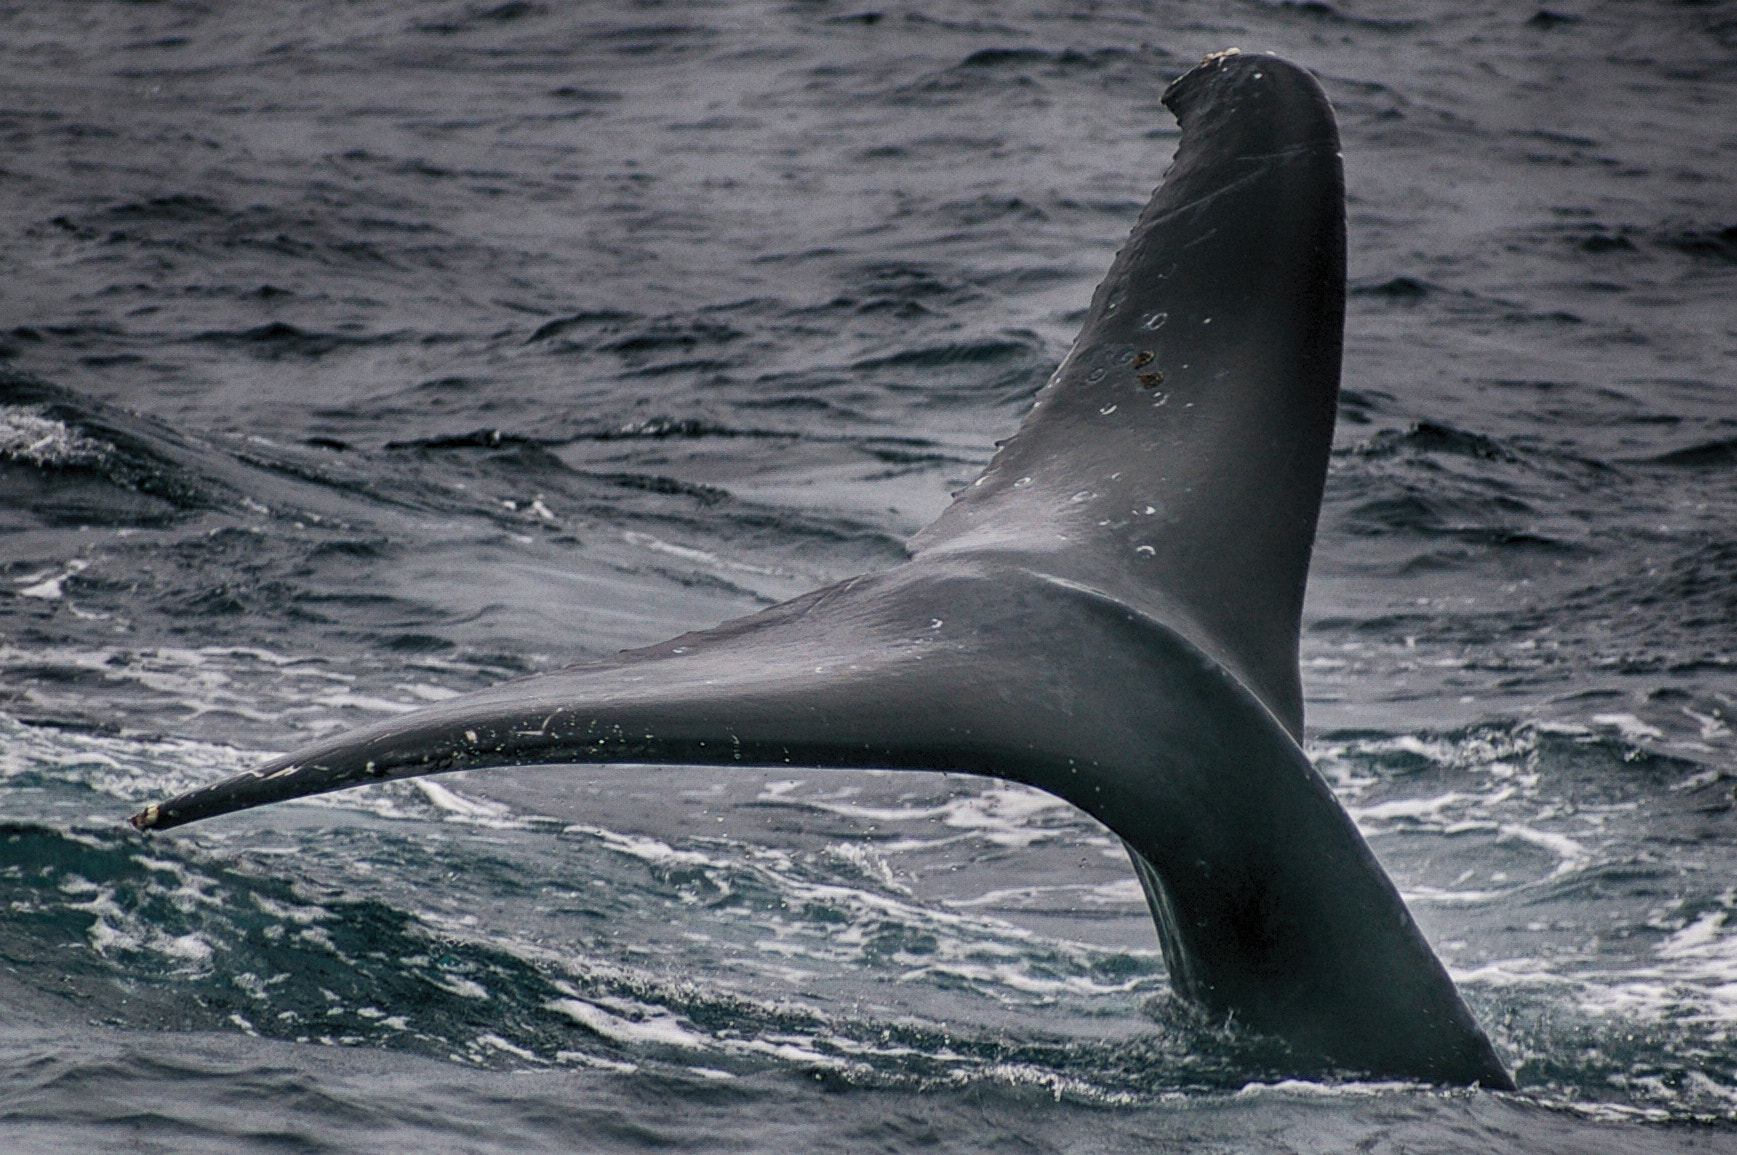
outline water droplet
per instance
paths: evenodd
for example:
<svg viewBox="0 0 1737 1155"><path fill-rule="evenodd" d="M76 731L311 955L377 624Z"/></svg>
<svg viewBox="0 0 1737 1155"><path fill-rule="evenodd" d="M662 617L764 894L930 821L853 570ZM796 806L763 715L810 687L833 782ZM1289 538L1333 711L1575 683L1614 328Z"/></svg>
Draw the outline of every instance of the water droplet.
<svg viewBox="0 0 1737 1155"><path fill-rule="evenodd" d="M1167 312L1161 311L1155 311L1142 319L1141 327L1148 331L1155 331L1161 328L1167 320Z"/></svg>

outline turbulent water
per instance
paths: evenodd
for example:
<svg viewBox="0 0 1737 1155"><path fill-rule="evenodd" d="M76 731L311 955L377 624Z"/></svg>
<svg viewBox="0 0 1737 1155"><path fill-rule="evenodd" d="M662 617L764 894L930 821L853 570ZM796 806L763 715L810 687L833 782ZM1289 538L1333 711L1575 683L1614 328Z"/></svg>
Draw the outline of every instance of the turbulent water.
<svg viewBox="0 0 1737 1155"><path fill-rule="evenodd" d="M1737 1140L1737 197L1737 7L1719 3L1221 2L348 3L89 3L6 6L0 28L0 992L0 1144L7 1150L1286 1150L1716 1150ZM1343 402L1302 639L1311 754L1357 820L1521 1084L1511 1096L1293 1075L1280 1045L1195 1016L1171 998L1146 908L1119 844L1091 820L1036 791L945 775L590 768L478 773L336 795L143 838L121 824L129 810L321 734L512 677L708 625L903 557L903 542L982 466L1056 363L1177 139L1160 93L1206 51L1274 49L1318 72L1343 121L1352 275Z"/></svg>

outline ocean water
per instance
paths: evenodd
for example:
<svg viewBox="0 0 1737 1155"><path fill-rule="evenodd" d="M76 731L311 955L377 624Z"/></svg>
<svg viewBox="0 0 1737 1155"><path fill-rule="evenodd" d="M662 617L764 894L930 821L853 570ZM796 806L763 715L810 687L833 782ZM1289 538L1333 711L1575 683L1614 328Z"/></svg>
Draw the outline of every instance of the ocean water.
<svg viewBox="0 0 1737 1155"><path fill-rule="evenodd" d="M290 3L250 6L90 2L0 8L0 1081L0 1146L9 1151L357 1150L1706 1151L1737 1149L1737 18L1731 3L1013 2ZM1165 166L1178 135L1159 95L1206 51L1276 51L1316 71L1342 118L1351 272L1343 401L1302 637L1310 753L1360 824L1521 1085L1512 1096L1296 1073L1280 1045L1198 1017L1171 998L1149 916L1118 842L1045 794L957 775L581 767L456 775L313 799L145 838L123 825L132 809L320 735L505 679L703 627L903 557L903 542L986 462L1066 350L1095 284Z"/></svg>

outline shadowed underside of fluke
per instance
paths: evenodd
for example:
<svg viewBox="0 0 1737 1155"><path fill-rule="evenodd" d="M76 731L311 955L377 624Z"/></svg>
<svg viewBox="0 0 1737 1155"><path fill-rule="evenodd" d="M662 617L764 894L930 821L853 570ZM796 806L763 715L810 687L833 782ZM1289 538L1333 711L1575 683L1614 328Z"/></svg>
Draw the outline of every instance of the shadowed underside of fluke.
<svg viewBox="0 0 1737 1155"><path fill-rule="evenodd" d="M1146 890L1174 988L1211 1012L1285 1039L1302 1054L1378 1075L1509 1088L1511 1080L1350 819L1302 752L1296 633L1336 408L1344 300L1343 189L1335 123L1323 93L1306 72L1270 56L1211 56L1165 93L1183 131L1174 163L1096 293L1083 331L1018 432L971 487L912 541L909 562L665 644L472 694L321 742L227 781L146 808L133 824L155 830L266 803L373 782L463 769L555 763L638 763L885 768L967 772L1035 785L1083 808L1124 839Z"/></svg>

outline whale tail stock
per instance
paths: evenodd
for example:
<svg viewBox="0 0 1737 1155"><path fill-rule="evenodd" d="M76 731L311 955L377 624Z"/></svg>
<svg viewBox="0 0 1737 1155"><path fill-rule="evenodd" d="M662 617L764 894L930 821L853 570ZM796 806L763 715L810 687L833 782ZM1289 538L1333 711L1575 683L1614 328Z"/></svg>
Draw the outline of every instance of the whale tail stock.
<svg viewBox="0 0 1737 1155"><path fill-rule="evenodd" d="M1273 57L1217 54L1175 82L1164 97L1183 127L1176 159L1094 297L1082 334L1018 431L973 485L912 542L910 561L660 645L464 696L312 745L228 780L149 807L131 819L139 829L163 829L251 806L388 779L491 766L605 762L896 768L968 772L1028 783L1078 804L1125 840L1149 899L1174 988L1183 996L1324 1059L1374 1074L1508 1089L1512 1082L1362 837L1302 752L1296 635L1336 408L1344 298L1343 194L1336 127L1324 94L1308 74Z"/></svg>

